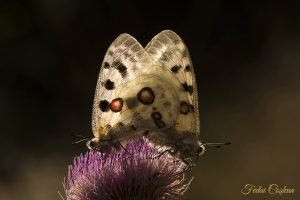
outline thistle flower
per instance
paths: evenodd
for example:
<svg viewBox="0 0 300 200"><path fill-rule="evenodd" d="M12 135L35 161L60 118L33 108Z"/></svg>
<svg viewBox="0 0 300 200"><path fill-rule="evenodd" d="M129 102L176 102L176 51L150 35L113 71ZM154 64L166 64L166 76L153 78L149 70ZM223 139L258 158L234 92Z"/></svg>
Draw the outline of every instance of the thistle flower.
<svg viewBox="0 0 300 200"><path fill-rule="evenodd" d="M185 177L183 172L186 166L181 160L173 157L167 153L162 154L157 147L153 147L149 142L143 139L140 139L132 141L125 146L126 150L119 151L115 150L108 154L102 153L92 150L75 158L73 165L69 167L67 180L64 184L64 188L67 200L113 200L120 199L124 200L167 199L181 199L188 187L190 182L185 183Z"/></svg>

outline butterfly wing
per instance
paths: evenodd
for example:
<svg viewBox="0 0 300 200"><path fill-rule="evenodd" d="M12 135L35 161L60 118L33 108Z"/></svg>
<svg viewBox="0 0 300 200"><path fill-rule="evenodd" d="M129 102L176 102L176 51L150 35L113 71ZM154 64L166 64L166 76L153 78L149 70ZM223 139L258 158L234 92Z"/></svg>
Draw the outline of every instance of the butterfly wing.
<svg viewBox="0 0 300 200"><path fill-rule="evenodd" d="M128 34L124 33L117 37L108 49L104 58L100 71L96 88L93 107L92 126L95 137L99 137L99 130L104 127L108 126L112 127L116 123L114 119L116 119L120 116L121 112L112 112L109 108L111 102L116 99L117 93L118 88L130 81L140 74L146 69L142 67L149 65L150 61L149 57L143 48L133 37ZM116 103L116 107L121 107L124 102L118 101Z"/></svg>
<svg viewBox="0 0 300 200"><path fill-rule="evenodd" d="M134 130L139 129L146 129L153 130L166 128L174 124L177 118L179 105L177 101L170 103L165 100L178 99L177 94L172 87L172 85L166 82L162 75L170 76L171 74L168 70L157 65L153 65L152 60L143 47L131 36L127 34L121 34L111 45L108 49L104 58L100 72L95 94L93 109L93 114L92 123L94 136L100 138L108 132L102 129L108 128L113 129L119 125L123 129L130 126Z"/></svg>
<svg viewBox="0 0 300 200"><path fill-rule="evenodd" d="M175 33L169 30L166 30L161 32L152 39L148 44L145 49L148 54L151 58L154 64L157 64L170 71L173 77L169 77L171 82L173 82L178 94L181 103L180 112L179 116L176 123L175 128L179 133L189 133L196 134L199 139L200 131L199 112L198 99L197 88L195 76L195 72L193 67L190 55L188 50L182 39ZM178 80L179 84L175 81L171 80L174 76Z"/></svg>

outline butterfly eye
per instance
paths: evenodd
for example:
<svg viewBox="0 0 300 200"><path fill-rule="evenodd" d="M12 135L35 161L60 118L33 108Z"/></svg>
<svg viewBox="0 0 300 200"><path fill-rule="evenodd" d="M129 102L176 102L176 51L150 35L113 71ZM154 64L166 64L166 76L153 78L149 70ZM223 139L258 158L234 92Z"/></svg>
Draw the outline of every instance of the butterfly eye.
<svg viewBox="0 0 300 200"><path fill-rule="evenodd" d="M201 148L200 146L197 152L198 154L202 152L203 150L202 146Z"/></svg>
<svg viewBox="0 0 300 200"><path fill-rule="evenodd" d="M205 151L205 147L203 145L199 146L199 148L197 150L197 152L198 156L202 155Z"/></svg>

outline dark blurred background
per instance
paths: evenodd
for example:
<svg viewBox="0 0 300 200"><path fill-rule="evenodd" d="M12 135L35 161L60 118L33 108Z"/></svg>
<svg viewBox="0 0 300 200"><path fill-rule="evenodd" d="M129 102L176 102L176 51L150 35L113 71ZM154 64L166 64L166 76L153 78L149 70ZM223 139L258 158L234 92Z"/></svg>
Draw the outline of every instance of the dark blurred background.
<svg viewBox="0 0 300 200"><path fill-rule="evenodd" d="M106 50L110 44L119 34L126 32L134 36L144 45L156 34L165 29L172 29L182 37L188 46L196 69L200 98L202 140L210 142L231 141L233 145L220 149L209 149L188 177L195 177L187 195L188 199L230 199L234 200L245 199L299 199L300 173L299 146L300 132L300 18L299 5L286 1L267 3L242 0L238 1L213 0L207 1L186 0L182 1L113 1L53 0L32 0L27 2L11 0L1 2L0 13L0 142L0 199L25 200L46 200L59 199L57 191L62 191L62 182L67 173L67 165L71 164L73 156L78 155L86 149L84 144L71 145L77 139L70 135L76 133L91 137L91 115L94 92L100 65ZM240 190L247 183L258 185L266 185L274 183L296 189L296 195L264 195L242 196Z"/></svg>

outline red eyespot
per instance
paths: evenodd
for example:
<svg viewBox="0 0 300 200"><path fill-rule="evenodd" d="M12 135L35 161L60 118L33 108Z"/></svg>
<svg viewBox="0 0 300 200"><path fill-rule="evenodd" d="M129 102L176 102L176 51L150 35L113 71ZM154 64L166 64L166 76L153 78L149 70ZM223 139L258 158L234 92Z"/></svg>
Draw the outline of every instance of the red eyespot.
<svg viewBox="0 0 300 200"><path fill-rule="evenodd" d="M121 98L117 98L115 99L111 102L109 106L112 111L115 112L120 112L122 110L123 104L123 99Z"/></svg>

